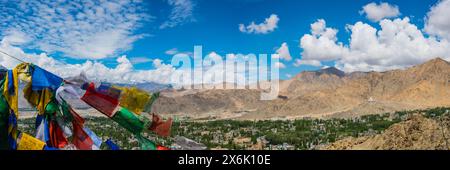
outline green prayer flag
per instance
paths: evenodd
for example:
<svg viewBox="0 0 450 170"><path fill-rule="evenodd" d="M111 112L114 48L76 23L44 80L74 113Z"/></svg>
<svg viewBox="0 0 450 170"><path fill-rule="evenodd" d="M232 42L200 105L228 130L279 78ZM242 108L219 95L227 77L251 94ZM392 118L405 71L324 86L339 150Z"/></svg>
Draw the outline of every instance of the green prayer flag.
<svg viewBox="0 0 450 170"><path fill-rule="evenodd" d="M152 141L146 138L139 134L137 134L136 137L141 147L141 150L156 150L157 148L156 144Z"/></svg>
<svg viewBox="0 0 450 170"><path fill-rule="evenodd" d="M9 110L9 106L6 100L2 94L0 94L0 150L5 150L9 149L8 136L8 124ZM3 91L3 88L4 80L1 80L0 83L0 91Z"/></svg>
<svg viewBox="0 0 450 170"><path fill-rule="evenodd" d="M135 114L124 108L120 108L120 110L116 112L114 116L112 118L113 120L123 127L134 134L139 134L144 130L145 122L140 119Z"/></svg>

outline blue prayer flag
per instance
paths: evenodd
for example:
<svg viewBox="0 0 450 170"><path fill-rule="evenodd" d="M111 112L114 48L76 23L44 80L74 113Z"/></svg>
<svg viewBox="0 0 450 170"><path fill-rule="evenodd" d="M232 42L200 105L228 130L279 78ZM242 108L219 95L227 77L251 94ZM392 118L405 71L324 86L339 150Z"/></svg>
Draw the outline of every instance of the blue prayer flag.
<svg viewBox="0 0 450 170"><path fill-rule="evenodd" d="M63 81L63 79L62 78L47 71L35 65L33 65L34 70L32 73L32 90L42 90L46 88L48 88L54 91L55 90L60 86Z"/></svg>

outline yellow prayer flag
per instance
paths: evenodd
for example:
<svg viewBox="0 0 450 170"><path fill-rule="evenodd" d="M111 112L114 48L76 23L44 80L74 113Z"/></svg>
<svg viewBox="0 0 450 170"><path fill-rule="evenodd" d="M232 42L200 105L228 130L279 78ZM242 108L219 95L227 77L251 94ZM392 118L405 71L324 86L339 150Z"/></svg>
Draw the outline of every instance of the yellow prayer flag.
<svg viewBox="0 0 450 170"><path fill-rule="evenodd" d="M21 136L20 141L18 144L17 150L43 150L45 143L42 141L25 133L22 133L22 138Z"/></svg>
<svg viewBox="0 0 450 170"><path fill-rule="evenodd" d="M14 112L17 118L19 117L18 110L18 97L19 83L19 79L26 80L24 81L30 80L30 77L28 73L28 68L29 64L27 63L21 63L13 69L12 78L8 73L6 77L4 85L3 94L6 100L10 107ZM14 92L13 94L10 94L10 90L8 86L8 84L12 81Z"/></svg>
<svg viewBox="0 0 450 170"><path fill-rule="evenodd" d="M120 106L121 106L128 109L136 114L140 115L143 110L145 106L151 98L151 95L147 92L143 90L139 89L135 87L128 88L124 87L115 87L122 91L121 93L120 102L119 100Z"/></svg>
<svg viewBox="0 0 450 170"><path fill-rule="evenodd" d="M36 107L39 113L39 115L43 115L48 104L52 99L54 94L49 90L51 89L46 89L37 91L33 91L32 88L31 83L28 83L23 90L24 94L24 98L34 107Z"/></svg>

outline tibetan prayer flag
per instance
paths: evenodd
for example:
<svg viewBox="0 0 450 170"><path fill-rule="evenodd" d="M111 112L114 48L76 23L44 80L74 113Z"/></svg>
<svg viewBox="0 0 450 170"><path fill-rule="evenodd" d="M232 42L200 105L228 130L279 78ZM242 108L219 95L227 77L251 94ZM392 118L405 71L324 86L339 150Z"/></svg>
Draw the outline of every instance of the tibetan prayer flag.
<svg viewBox="0 0 450 170"><path fill-rule="evenodd" d="M50 124L49 128L50 136L49 145L50 147L59 148L63 148L68 144L68 140L65 138L62 130L56 121L51 121Z"/></svg>
<svg viewBox="0 0 450 170"><path fill-rule="evenodd" d="M111 139L109 139L104 143L106 143L108 147L112 150L120 150L120 147L115 144Z"/></svg>
<svg viewBox="0 0 450 170"><path fill-rule="evenodd" d="M36 119L36 124L38 124L37 128L36 129L36 138L44 142L46 142L50 139L49 130L47 119L43 116L38 115Z"/></svg>
<svg viewBox="0 0 450 170"><path fill-rule="evenodd" d="M32 87L31 83L28 83L23 90L24 94L24 98L28 101L29 104L37 109L39 113L39 115L43 115L46 111L46 108L47 106L53 98L55 94L48 89L47 89L36 91L32 90L31 85Z"/></svg>
<svg viewBox="0 0 450 170"><path fill-rule="evenodd" d="M143 150L156 150L157 148L156 144L148 139L144 137L139 134L137 135L136 136L136 137L140 145L142 151Z"/></svg>
<svg viewBox="0 0 450 170"><path fill-rule="evenodd" d="M100 93L97 92L93 83L90 83L85 93L81 99L82 100L92 107L109 117L113 117L117 107L118 107L119 103L118 99L104 94Z"/></svg>
<svg viewBox="0 0 450 170"><path fill-rule="evenodd" d="M147 92L142 90L135 87L128 88L124 87L117 87L122 90L122 94L120 98L120 106L124 107L138 115L142 112L144 108L151 98L151 95Z"/></svg>
<svg viewBox="0 0 450 170"><path fill-rule="evenodd" d="M17 118L19 116L18 107L18 99L19 81L19 77L21 77L21 79L27 79L30 77L26 74L28 71L28 65L27 63L23 63L16 66L13 70L9 70L7 75L4 80L5 81L3 85L3 95L9 106L11 111L10 112L10 113L15 113Z"/></svg>
<svg viewBox="0 0 450 170"><path fill-rule="evenodd" d="M102 143L102 141L93 131L92 132L89 128L85 127L83 129L89 136L92 140L94 144L92 148L94 149L92 150L99 150Z"/></svg>
<svg viewBox="0 0 450 170"><path fill-rule="evenodd" d="M172 119L170 118L166 121L163 120L159 115L153 114L152 123L149 129L150 130L161 136L166 137L170 136L170 134L172 123Z"/></svg>
<svg viewBox="0 0 450 170"><path fill-rule="evenodd" d="M59 103L63 103L64 97L67 97L64 95L68 95L74 98L79 99L81 97L77 91L75 90L74 85L70 85L70 84L68 85L60 86L56 91L56 98Z"/></svg>
<svg viewBox="0 0 450 170"><path fill-rule="evenodd" d="M113 120L126 129L134 134L138 134L142 132L144 128L145 124L145 122L139 119L135 114L124 108L120 108L120 109L112 118Z"/></svg>
<svg viewBox="0 0 450 170"><path fill-rule="evenodd" d="M43 150L61 150L58 148L50 147L46 145L46 147L45 145Z"/></svg>
<svg viewBox="0 0 450 170"><path fill-rule="evenodd" d="M84 118L83 118L70 107L69 110L73 117L73 121L77 122L78 124L83 125L85 121Z"/></svg>
<svg viewBox="0 0 450 170"><path fill-rule="evenodd" d="M8 125L9 109L8 105L6 101L3 96L4 95L0 95L0 150L4 150L9 149L8 138ZM0 81L0 87L2 83Z"/></svg>
<svg viewBox="0 0 450 170"><path fill-rule="evenodd" d="M93 147L94 143L87 133L83 130L82 126L75 122L73 122L73 133L72 144L73 144L80 150L92 150L92 145Z"/></svg>
<svg viewBox="0 0 450 170"><path fill-rule="evenodd" d="M62 99L61 102L61 110L65 119L65 121L75 121L77 124L82 125L84 124L85 120L77 113L72 108L66 101Z"/></svg>
<svg viewBox="0 0 450 170"><path fill-rule="evenodd" d="M157 148L157 150L172 150L169 148L164 146L158 145Z"/></svg>
<svg viewBox="0 0 450 170"><path fill-rule="evenodd" d="M46 144L42 141L29 135L25 133L21 133L21 137L18 144L17 150L43 150L45 145Z"/></svg>
<svg viewBox="0 0 450 170"><path fill-rule="evenodd" d="M47 89L54 91L62 84L63 80L62 78L51 73L43 69L38 66L34 65L32 65L32 81L31 79L32 86L32 90L35 91Z"/></svg>
<svg viewBox="0 0 450 170"><path fill-rule="evenodd" d="M101 83L99 87L97 88L97 92L105 95L110 96L110 97L118 100L120 97L122 93L121 89L115 88L117 87L112 87L112 85L108 83Z"/></svg>
<svg viewBox="0 0 450 170"><path fill-rule="evenodd" d="M17 141L19 134L17 122L17 118L15 113L11 110L11 113L9 114L8 123L8 139L9 145L12 150L16 150L17 148Z"/></svg>

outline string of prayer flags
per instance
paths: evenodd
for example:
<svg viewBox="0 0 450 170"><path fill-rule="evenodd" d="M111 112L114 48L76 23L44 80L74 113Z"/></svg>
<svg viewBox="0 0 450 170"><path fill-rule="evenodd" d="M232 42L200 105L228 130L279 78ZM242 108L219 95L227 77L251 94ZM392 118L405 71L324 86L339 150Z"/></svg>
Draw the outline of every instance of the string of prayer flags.
<svg viewBox="0 0 450 170"><path fill-rule="evenodd" d="M43 150L45 145L46 145L44 142L25 133L21 133L20 136L22 137L19 137L18 142L17 150Z"/></svg>
<svg viewBox="0 0 450 170"><path fill-rule="evenodd" d="M173 122L171 118L170 118L166 121L163 120L159 115L153 114L152 115L152 123L149 129L150 130L163 137L167 137L170 136L171 129L172 123Z"/></svg>
<svg viewBox="0 0 450 170"><path fill-rule="evenodd" d="M94 83L90 83L87 88L85 93L82 97L81 100L82 100L92 107L109 117L112 117L114 114L116 109L119 104L119 103L118 99L108 95L101 93L97 92Z"/></svg>
<svg viewBox="0 0 450 170"><path fill-rule="evenodd" d="M74 97L79 98L90 106L104 114L132 133L137 139L143 150L169 150L169 148L163 146L157 145L152 141L142 136L143 130L149 130L161 136L169 136L172 124L172 118L165 121L157 115L153 114L152 121L140 114L144 111L151 110L151 106L159 96L159 93L151 94L135 87L120 87L114 86L108 83L102 83L96 88L94 83L87 83L88 81L84 74L74 77L72 81L66 80L35 65L26 63L21 63L12 70L6 71L0 83L0 149L8 148L22 150L57 150L78 149L85 150L100 149L102 141L93 131L84 126L85 121L66 101L63 97ZM34 138L28 134L19 132L17 122L19 114L18 111L18 101L19 79L27 83L23 91L24 97L30 105L37 109L39 114L36 118L36 133ZM111 150L117 150L120 148L109 139L105 142ZM73 88L80 87L86 91L81 98L78 91ZM70 142L67 138L71 137Z"/></svg>

